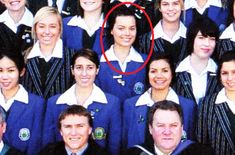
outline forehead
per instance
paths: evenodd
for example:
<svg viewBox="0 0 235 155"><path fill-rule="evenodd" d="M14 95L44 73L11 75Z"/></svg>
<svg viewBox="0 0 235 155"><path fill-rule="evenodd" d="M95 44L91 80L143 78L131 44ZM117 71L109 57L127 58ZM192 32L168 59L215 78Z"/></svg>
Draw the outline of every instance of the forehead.
<svg viewBox="0 0 235 155"><path fill-rule="evenodd" d="M161 60L155 60L151 62L150 67L151 68L156 68L154 67L163 68L170 67L169 63L164 59L159 59Z"/></svg>
<svg viewBox="0 0 235 155"><path fill-rule="evenodd" d="M183 0L160 0L160 3L179 3L183 5Z"/></svg>
<svg viewBox="0 0 235 155"><path fill-rule="evenodd" d="M221 70L235 70L235 60L230 60L232 61L224 62L223 62Z"/></svg>
<svg viewBox="0 0 235 155"><path fill-rule="evenodd" d="M85 57L81 56L79 57L77 57L75 61L75 65L83 65L87 64L90 65L95 65L92 61Z"/></svg>
<svg viewBox="0 0 235 155"><path fill-rule="evenodd" d="M180 121L180 117L177 111L163 110L159 109L157 110L156 110L153 117L154 117L153 121L157 123L169 124L177 122L178 123L182 122Z"/></svg>
<svg viewBox="0 0 235 155"><path fill-rule="evenodd" d="M43 24L59 24L59 19L57 15L53 14L48 14L50 15L45 15L44 18L40 19L38 22L38 23Z"/></svg>
<svg viewBox="0 0 235 155"><path fill-rule="evenodd" d="M84 124L90 124L88 122L88 118L84 116L80 115L69 115L65 116L65 118L60 122L63 124L69 125Z"/></svg>
<svg viewBox="0 0 235 155"><path fill-rule="evenodd" d="M135 18L134 16L127 15L129 16L120 15L122 16L117 16L115 20L115 24L120 25L131 25L129 24L134 25L135 25L135 21L136 23Z"/></svg>
<svg viewBox="0 0 235 155"><path fill-rule="evenodd" d="M0 67L6 67L4 66L9 67L16 67L16 65L14 61L9 58L5 56L1 59L0 60L1 64L0 62Z"/></svg>

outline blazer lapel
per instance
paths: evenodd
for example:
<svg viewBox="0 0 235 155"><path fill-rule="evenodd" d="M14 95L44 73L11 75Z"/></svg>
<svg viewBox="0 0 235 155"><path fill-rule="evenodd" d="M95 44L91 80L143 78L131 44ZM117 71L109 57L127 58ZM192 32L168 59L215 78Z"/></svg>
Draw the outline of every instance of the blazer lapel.
<svg viewBox="0 0 235 155"><path fill-rule="evenodd" d="M222 131L224 132L226 139L227 137L228 142L233 150L235 150L235 148L232 138L231 139L232 132L230 127L231 125L226 113L227 113L227 112L229 108L227 104L223 103L220 104L215 106L215 112L219 122L221 125Z"/></svg>
<svg viewBox="0 0 235 155"><path fill-rule="evenodd" d="M41 77L39 72L39 68L34 66L38 66L39 64L39 58L37 57L34 58L30 59L27 64L28 71L32 78L32 80L35 86L35 88L40 96L43 96L43 93L41 87L42 89L41 79L40 81Z"/></svg>
<svg viewBox="0 0 235 155"><path fill-rule="evenodd" d="M206 95L207 95L215 93L216 89L217 90L219 83L217 79L216 73L210 72L208 72L207 75L207 80Z"/></svg>

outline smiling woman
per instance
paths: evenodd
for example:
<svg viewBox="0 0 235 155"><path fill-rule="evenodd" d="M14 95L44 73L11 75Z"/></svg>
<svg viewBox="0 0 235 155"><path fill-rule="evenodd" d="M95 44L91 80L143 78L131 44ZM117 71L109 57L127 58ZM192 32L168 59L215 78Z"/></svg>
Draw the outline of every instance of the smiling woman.
<svg viewBox="0 0 235 155"><path fill-rule="evenodd" d="M70 71L70 60L72 56L75 52L74 50L63 47L63 43L60 38L62 31L62 21L61 17L59 13L55 8L51 7L44 7L39 10L35 16L32 31L32 35L35 41L34 46L30 49L26 55L26 74L22 78L22 83L28 91L33 92L47 99L49 97L59 93L62 93L72 85L72 79Z"/></svg>

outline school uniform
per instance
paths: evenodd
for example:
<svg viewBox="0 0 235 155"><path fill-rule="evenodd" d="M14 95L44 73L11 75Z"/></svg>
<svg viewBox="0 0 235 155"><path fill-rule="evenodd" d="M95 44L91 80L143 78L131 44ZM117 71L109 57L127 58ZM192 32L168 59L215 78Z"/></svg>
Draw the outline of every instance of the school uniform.
<svg viewBox="0 0 235 155"><path fill-rule="evenodd" d="M77 0L56 0L56 6L58 10L63 18L65 17L72 16L77 14ZM53 6L53 0L28 0L28 5L31 12L35 15L37 11L41 8L45 6Z"/></svg>
<svg viewBox="0 0 235 155"><path fill-rule="evenodd" d="M174 84L174 88L177 94L181 95L194 101L197 103L205 96L207 96L219 91L221 88L220 82L219 82L216 74L217 66L214 61L210 58L209 57L208 63L206 67L199 76L192 67L190 63L190 56L188 56L182 61L176 69L176 81Z"/></svg>
<svg viewBox="0 0 235 155"><path fill-rule="evenodd" d="M121 121L120 104L118 99L112 95L104 93L100 88L93 84L93 91L89 97L83 105L91 113L93 120L93 131L92 136L96 143L103 147L107 148L110 154L116 155L119 153L121 138L121 132L122 128L121 125ZM69 106L72 105L77 104L77 100L75 94L75 84L63 94L51 97L48 101L44 127L43 144L45 145L51 142L59 141L62 139L59 131L57 127L57 121L60 113Z"/></svg>
<svg viewBox="0 0 235 155"><path fill-rule="evenodd" d="M66 147L64 142L61 141L59 142L49 144L43 149L40 151L39 155L70 155L71 153L71 151ZM94 142L91 140L89 140L88 143L89 144L84 147L86 148L81 148L83 149L76 154L78 155L108 155L106 151Z"/></svg>
<svg viewBox="0 0 235 155"><path fill-rule="evenodd" d="M42 128L44 116L45 109L45 102L43 98L27 92L21 84L19 89L14 97L6 102L5 103L4 97L2 93L0 93L0 104L2 108L6 111L6 120L7 126L6 131L3 136L3 141L15 148L29 155L34 155L38 153L41 148L42 136Z"/></svg>
<svg viewBox="0 0 235 155"><path fill-rule="evenodd" d="M219 39L218 46L217 50L214 52L218 52L216 54L216 60L220 60L222 56L225 52L235 50L235 36L234 23L231 23L224 31L221 35Z"/></svg>
<svg viewBox="0 0 235 155"><path fill-rule="evenodd" d="M203 144L207 144L211 146L214 150L215 151L215 155L234 155L235 153L235 142L234 144L235 132L234 127L235 117L234 102L233 102L226 97L225 93L225 89L224 88L218 93L216 93L210 96L208 96L203 99L201 108L199 110L199 118L197 132L197 137L199 142Z"/></svg>
<svg viewBox="0 0 235 155"><path fill-rule="evenodd" d="M213 152L211 148L200 144L192 141L191 140L187 140L185 141L181 141L173 151L170 155L213 155ZM124 153L123 151L122 155L159 155L164 155L164 153L159 150L154 144L144 144L140 145L135 145L134 147L127 149Z"/></svg>
<svg viewBox="0 0 235 155"><path fill-rule="evenodd" d="M0 154L3 155L24 155L24 154L12 147L11 147L8 145L4 143L3 142L1 139L0 146Z"/></svg>
<svg viewBox="0 0 235 155"><path fill-rule="evenodd" d="M45 99L49 98L49 97L57 94L62 93L68 89L72 84L73 79L70 72L71 66L71 59L73 55L76 51L68 48L63 47L61 38L59 39L56 44L51 56L52 57L44 57L41 53L39 45L39 41L35 44L27 57L26 70L26 72L22 78L21 81L24 86L28 91L36 94L45 98Z"/></svg>
<svg viewBox="0 0 235 155"><path fill-rule="evenodd" d="M154 28L154 39L153 54L154 52L159 53L167 53L172 56L175 65L176 65L186 57L186 27L182 24L184 23L180 22L180 26L178 30L172 39L167 36L163 30L162 24L161 23L162 21L160 20L156 26ZM140 37L141 48L140 46L142 52L149 54L152 40L152 35L151 33L147 33Z"/></svg>
<svg viewBox="0 0 235 155"><path fill-rule="evenodd" d="M199 7L196 1L197 0L185 0L184 3L185 11L185 15L183 20L186 27L188 27L192 21L201 16L206 16L208 17L215 22L221 32L226 28L227 24L226 24L228 16L228 9L222 6L222 4L221 0L208 0L203 9L199 9Z"/></svg>
<svg viewBox="0 0 235 155"><path fill-rule="evenodd" d="M97 24L91 29L89 29L85 22L85 20L80 16L76 16L68 17L63 19L63 42L65 46L71 48L79 50L79 49L84 48L88 48L94 50L98 55L103 53L102 52L102 51L100 43L101 42L100 39L101 31L103 22L104 22L103 18L104 15L102 14ZM103 34L102 34L104 50L106 50L110 44L109 41L111 39L107 38L107 33L105 27L103 30Z"/></svg>
<svg viewBox="0 0 235 155"><path fill-rule="evenodd" d="M111 68L107 62L106 61L104 55L102 55L100 59L100 65L99 72L96 79L96 84L105 92L110 93L120 98L121 103L123 103L125 99L129 98L133 96L142 94L144 92L145 88L145 68L134 74L128 75L120 74ZM107 52L106 50L105 54L110 64L117 70L124 73L131 72L132 72L140 68L143 64L146 59L146 55L142 54L140 54L132 47L130 48L130 52L126 59L124 63L120 62L117 57L116 58L113 48L113 44Z"/></svg>
<svg viewBox="0 0 235 155"><path fill-rule="evenodd" d="M33 40L31 36L31 30L33 23L33 16L31 12L25 7L25 11L21 19L18 23L15 23L8 13L8 10L5 10L0 16L0 46L6 48L10 48L14 47L18 50L21 50L22 52L28 48L29 47L33 45Z"/></svg>
<svg viewBox="0 0 235 155"><path fill-rule="evenodd" d="M147 126L147 122L148 112L150 108L154 103L154 102L151 98L151 87L150 89L140 96L136 96L128 99L124 102L123 123L123 133L122 137L123 143L122 143L124 147L129 148L135 145L144 143L146 139ZM170 90L166 98L166 100L174 101L176 103L181 105L183 112L183 130L184 128L183 135L183 139L194 139L195 137L195 124L196 108L196 104L191 100L185 98L176 94L173 89L170 88Z"/></svg>

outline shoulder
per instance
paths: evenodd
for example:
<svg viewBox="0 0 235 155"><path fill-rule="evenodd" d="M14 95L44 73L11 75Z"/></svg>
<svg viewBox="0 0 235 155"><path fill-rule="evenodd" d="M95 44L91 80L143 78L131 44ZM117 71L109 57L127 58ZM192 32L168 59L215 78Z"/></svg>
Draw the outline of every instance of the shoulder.
<svg viewBox="0 0 235 155"><path fill-rule="evenodd" d="M11 148L7 151L6 155L25 155L25 154L16 149L12 147L9 147Z"/></svg>
<svg viewBox="0 0 235 155"><path fill-rule="evenodd" d="M206 155L204 154L208 155L212 155L214 154L212 148L209 146L197 143L193 143L180 153L180 155L190 155L188 154L193 155Z"/></svg>
<svg viewBox="0 0 235 155"><path fill-rule="evenodd" d="M92 140L89 140L89 144L87 149L84 153L84 155L108 155L107 151L103 148L101 147Z"/></svg>
<svg viewBox="0 0 235 155"><path fill-rule="evenodd" d="M55 143L51 143L47 145L40 151L39 155L53 155L51 154L56 155L67 155L67 151L66 153L64 142L59 142Z"/></svg>

